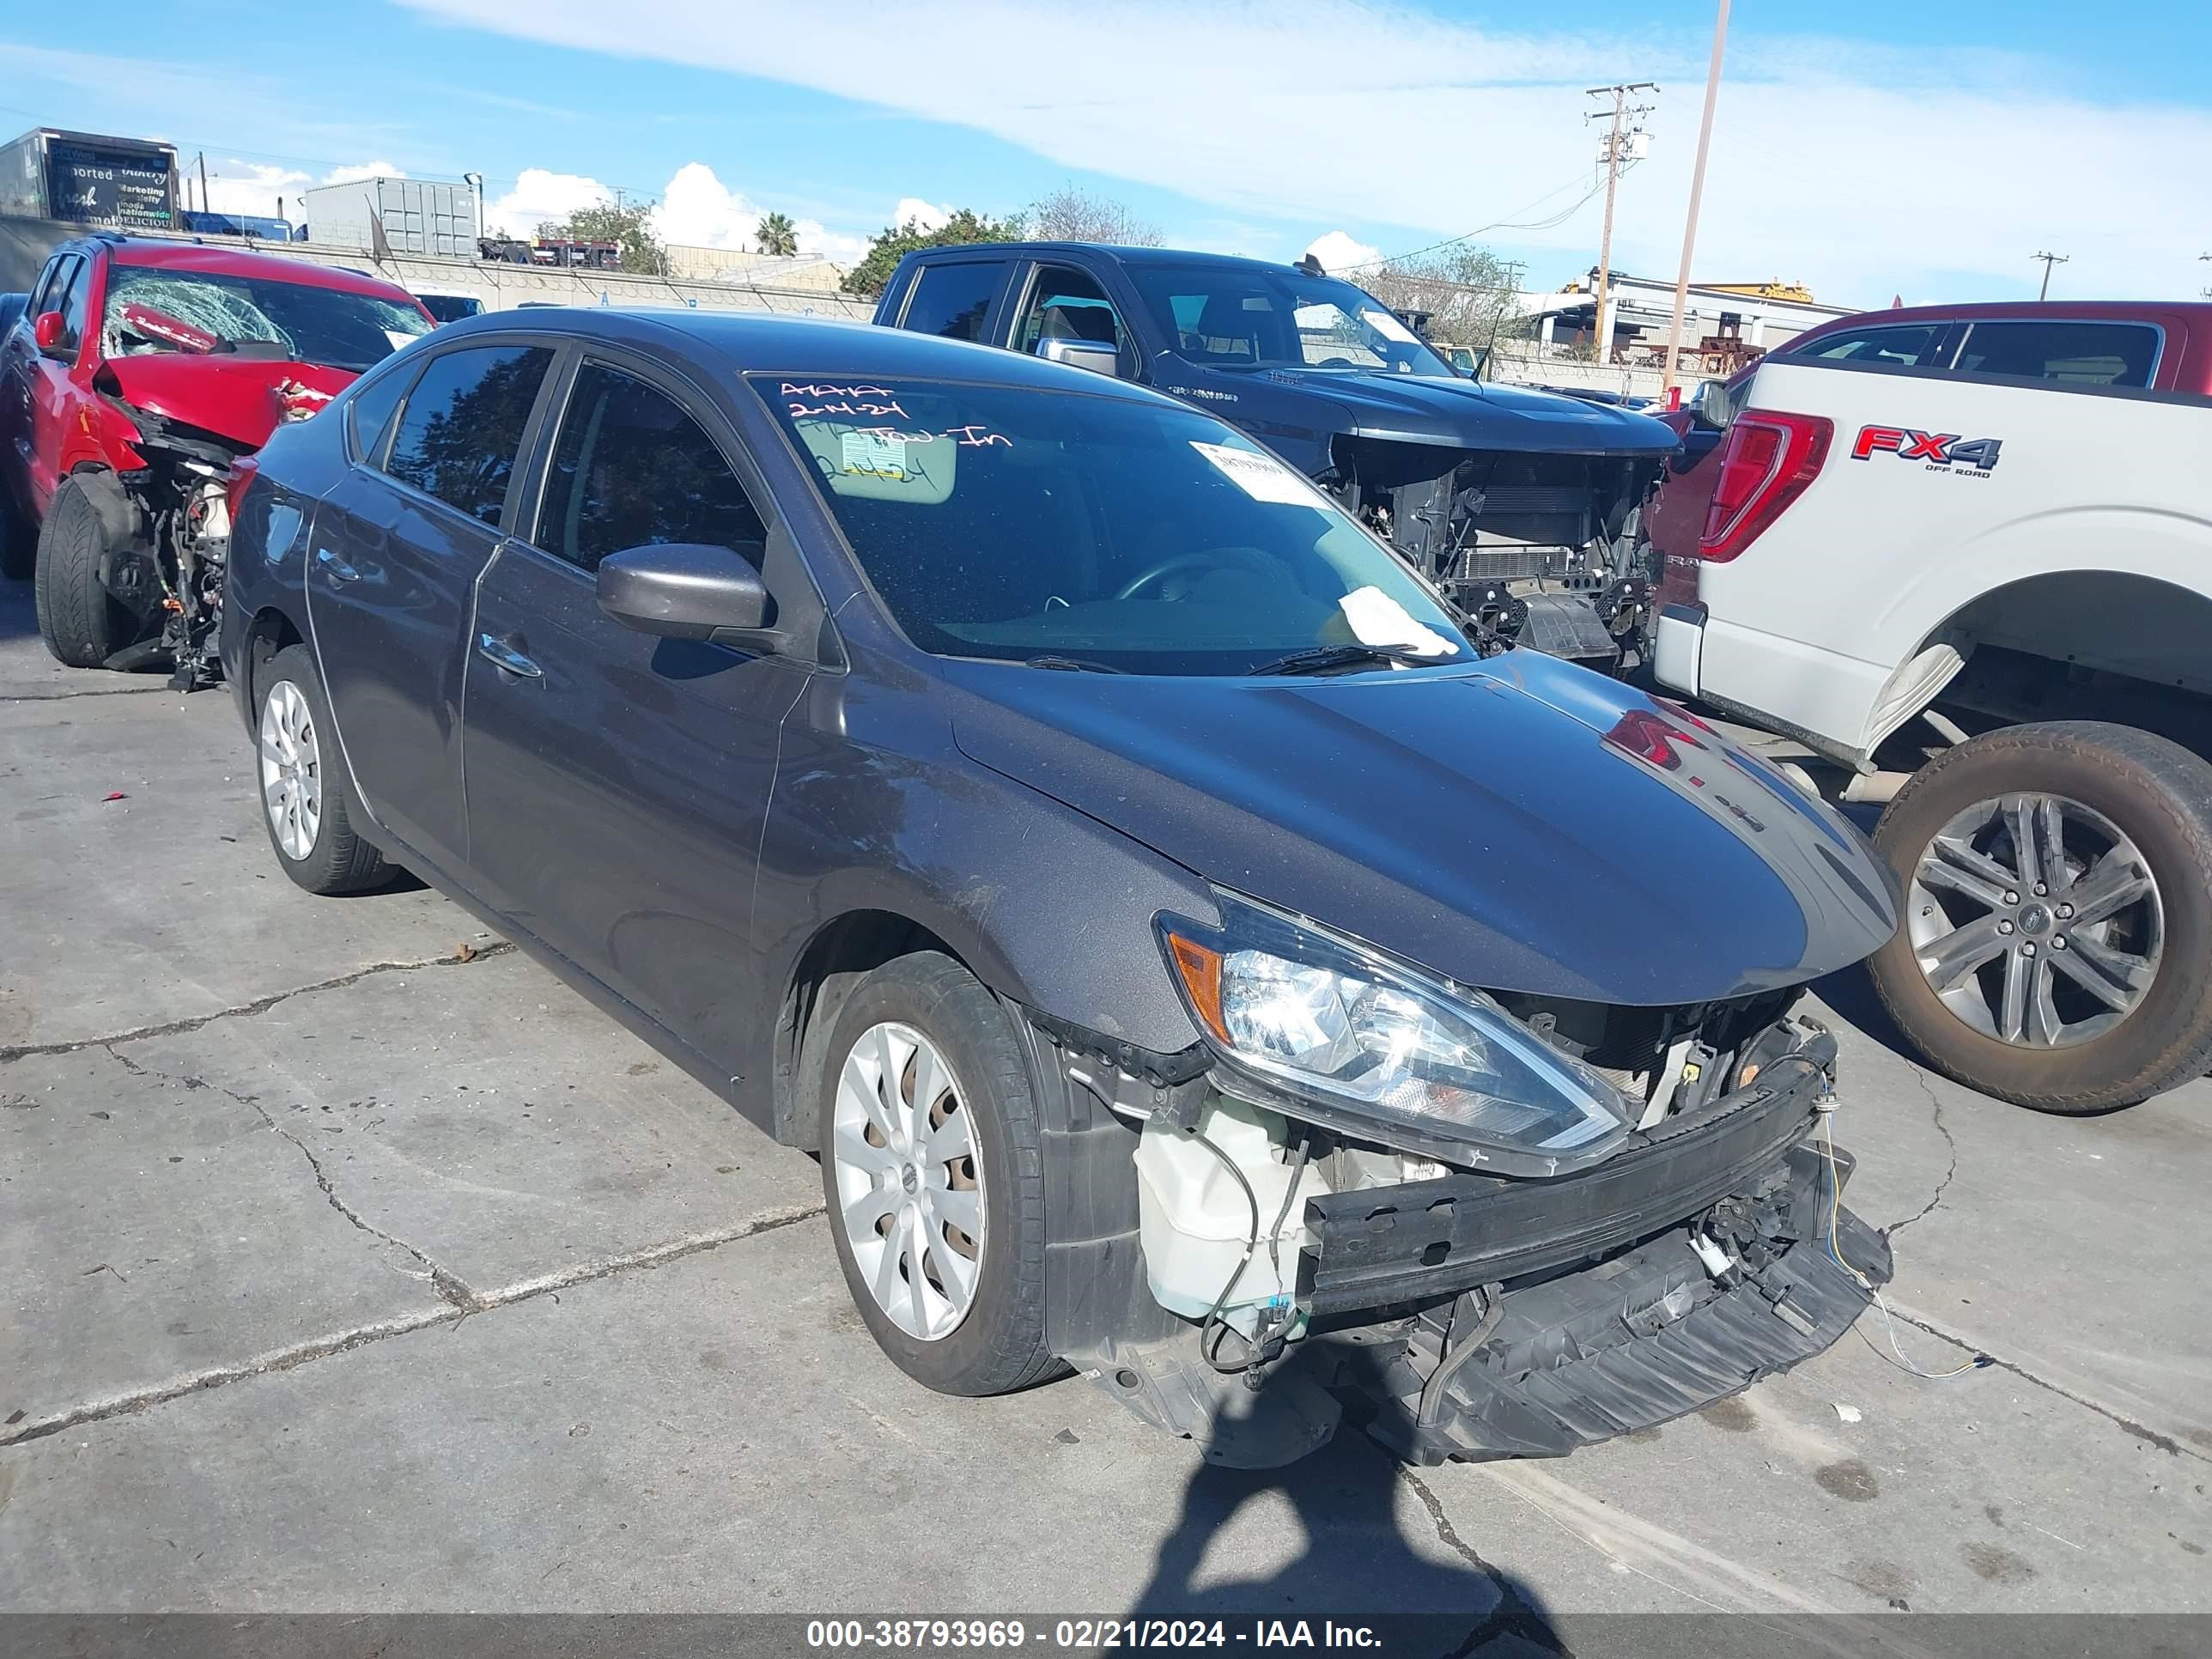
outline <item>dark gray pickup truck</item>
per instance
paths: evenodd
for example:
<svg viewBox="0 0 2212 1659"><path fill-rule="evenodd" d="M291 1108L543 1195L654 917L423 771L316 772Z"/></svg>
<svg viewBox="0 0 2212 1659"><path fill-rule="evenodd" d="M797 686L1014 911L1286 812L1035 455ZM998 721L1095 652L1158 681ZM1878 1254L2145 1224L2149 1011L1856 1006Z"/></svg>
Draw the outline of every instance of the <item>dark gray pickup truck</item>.
<svg viewBox="0 0 2212 1659"><path fill-rule="evenodd" d="M1598 666L1616 666L1643 634L1653 574L1640 506L1677 437L1661 422L1618 408L1542 392L1475 381L1459 374L1379 301L1309 263L1293 266L1190 252L1042 242L945 247L909 255L895 271L875 313L881 325L991 344L1151 385L1242 428L1335 496L1492 635Z"/></svg>

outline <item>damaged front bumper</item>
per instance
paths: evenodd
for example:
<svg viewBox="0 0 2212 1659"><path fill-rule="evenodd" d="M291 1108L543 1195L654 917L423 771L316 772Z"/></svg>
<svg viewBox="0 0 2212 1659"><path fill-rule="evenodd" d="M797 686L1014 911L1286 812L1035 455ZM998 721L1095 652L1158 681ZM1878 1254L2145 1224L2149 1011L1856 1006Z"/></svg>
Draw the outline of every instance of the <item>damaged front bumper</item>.
<svg viewBox="0 0 2212 1659"><path fill-rule="evenodd" d="M1309 1196L1294 1285L1299 1334L1267 1364L1227 1373L1187 1330L1069 1355L1140 1415L1203 1445L1210 1461L1258 1468L1292 1461L1328 1440L1347 1405L1380 1442L1411 1462L1555 1455L1693 1412L1822 1352L1849 1328L1892 1272L1887 1242L1840 1205L1853 1160L1815 1133L1832 1103L1832 1037L1809 1028L1793 1048L1762 1066L1753 1083L1640 1131L1604 1163L1548 1180L1466 1173Z"/></svg>

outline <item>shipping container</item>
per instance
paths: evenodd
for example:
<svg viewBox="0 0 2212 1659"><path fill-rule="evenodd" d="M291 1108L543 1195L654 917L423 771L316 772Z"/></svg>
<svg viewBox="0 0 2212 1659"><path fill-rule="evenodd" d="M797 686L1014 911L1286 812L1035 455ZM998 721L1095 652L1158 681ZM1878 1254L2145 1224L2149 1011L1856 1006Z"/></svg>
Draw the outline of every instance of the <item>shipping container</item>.
<svg viewBox="0 0 2212 1659"><path fill-rule="evenodd" d="M0 213L64 221L91 227L129 230L174 231L178 227L177 159L173 146L149 141L42 128L27 133L0 149Z"/></svg>
<svg viewBox="0 0 2212 1659"><path fill-rule="evenodd" d="M355 248L380 258L387 254L472 259L477 257L479 212L476 193L468 185L382 177L308 189L299 197L310 240L318 245Z"/></svg>

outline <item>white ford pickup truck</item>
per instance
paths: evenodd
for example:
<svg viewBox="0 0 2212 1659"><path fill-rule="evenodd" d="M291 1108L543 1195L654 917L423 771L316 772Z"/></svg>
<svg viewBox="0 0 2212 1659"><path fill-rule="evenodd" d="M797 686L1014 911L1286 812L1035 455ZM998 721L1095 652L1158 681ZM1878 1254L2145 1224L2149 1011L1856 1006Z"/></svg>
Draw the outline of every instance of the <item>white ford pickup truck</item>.
<svg viewBox="0 0 2212 1659"><path fill-rule="evenodd" d="M1711 388L1713 417L1728 428L1702 483L1711 495L1694 554L1670 556L1655 624L1655 671L1661 684L1728 715L1783 733L1867 775L1869 799L1894 788L1875 837L1907 895L1903 928L1869 963L1877 990L1902 1032L1939 1070L1990 1093L2040 1110L2087 1114L2130 1103L2207 1072L2212 1048L2212 306L2072 305L1891 311L1826 325L1760 363L1749 384Z"/></svg>

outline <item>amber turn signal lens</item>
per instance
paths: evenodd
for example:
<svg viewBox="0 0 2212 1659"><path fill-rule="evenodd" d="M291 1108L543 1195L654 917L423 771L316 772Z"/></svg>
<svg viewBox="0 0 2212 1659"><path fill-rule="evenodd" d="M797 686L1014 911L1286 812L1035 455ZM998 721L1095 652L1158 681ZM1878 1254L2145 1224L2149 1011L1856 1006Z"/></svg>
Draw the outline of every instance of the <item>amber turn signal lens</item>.
<svg viewBox="0 0 2212 1659"><path fill-rule="evenodd" d="M1221 1010L1220 973L1222 960L1220 953L1191 940L1170 933L1169 939L1170 951L1193 1006L1212 1035L1225 1042L1228 1039Z"/></svg>

